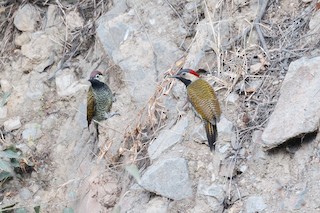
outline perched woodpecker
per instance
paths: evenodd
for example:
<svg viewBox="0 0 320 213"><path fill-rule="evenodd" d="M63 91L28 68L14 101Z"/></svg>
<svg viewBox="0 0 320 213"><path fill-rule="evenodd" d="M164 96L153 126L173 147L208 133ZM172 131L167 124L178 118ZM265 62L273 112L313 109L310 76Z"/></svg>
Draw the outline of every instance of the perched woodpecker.
<svg viewBox="0 0 320 213"><path fill-rule="evenodd" d="M113 99L113 95L112 92L106 83L104 77L101 72L97 71L92 71L94 72L91 72L89 81L91 82L91 86L88 91L87 96L87 116L88 128L91 123L93 119L97 121L101 121L107 118L112 106ZM96 125L97 130L98 130L98 126Z"/></svg>
<svg viewBox="0 0 320 213"><path fill-rule="evenodd" d="M211 85L206 81L200 78L198 73L191 69L182 69L175 75L170 77L176 78L183 82L186 85L188 98L196 112L198 113L204 122L207 137L209 145L211 151L214 150L217 137L217 132L216 123L220 118L221 112L219 103L215 93Z"/></svg>

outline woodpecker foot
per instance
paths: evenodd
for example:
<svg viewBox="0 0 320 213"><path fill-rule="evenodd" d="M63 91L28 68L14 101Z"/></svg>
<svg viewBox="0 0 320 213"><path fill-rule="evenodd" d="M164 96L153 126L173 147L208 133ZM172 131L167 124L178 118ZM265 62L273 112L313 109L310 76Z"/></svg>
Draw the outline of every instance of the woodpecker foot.
<svg viewBox="0 0 320 213"><path fill-rule="evenodd" d="M105 119L108 119L116 115L120 116L120 114L116 111L114 112L110 112L105 114Z"/></svg>

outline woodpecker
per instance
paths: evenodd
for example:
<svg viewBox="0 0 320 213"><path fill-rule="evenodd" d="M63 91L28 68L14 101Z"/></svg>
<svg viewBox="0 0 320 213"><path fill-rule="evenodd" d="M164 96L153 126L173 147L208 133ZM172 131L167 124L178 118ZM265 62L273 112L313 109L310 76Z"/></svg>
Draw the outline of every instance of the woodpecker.
<svg viewBox="0 0 320 213"><path fill-rule="evenodd" d="M182 69L176 75L170 76L176 78L183 82L186 85L188 98L196 112L200 115L204 123L205 128L209 146L211 151L215 149L215 144L217 137L217 132L216 123L220 118L221 112L219 103L215 93L211 85L206 81L200 78L198 73L191 69ZM203 71L201 68L199 71Z"/></svg>
<svg viewBox="0 0 320 213"><path fill-rule="evenodd" d="M113 100L113 96L112 92L109 87L105 82L105 78L104 77L100 71L92 71L90 75L90 79L89 80L91 84L87 94L87 116L88 128L91 123L93 119L97 121L101 121L108 118L108 115L111 109ZM96 123L97 135L98 133L98 126Z"/></svg>

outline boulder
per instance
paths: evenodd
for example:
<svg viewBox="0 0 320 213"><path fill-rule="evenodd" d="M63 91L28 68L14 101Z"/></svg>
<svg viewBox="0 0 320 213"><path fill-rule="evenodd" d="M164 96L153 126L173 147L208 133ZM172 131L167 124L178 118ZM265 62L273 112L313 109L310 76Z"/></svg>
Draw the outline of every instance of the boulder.
<svg viewBox="0 0 320 213"><path fill-rule="evenodd" d="M171 158L169 159L162 160L159 162L151 165L146 171L141 178L141 183L144 189L174 200L179 200L187 198L192 196L192 192L191 183L187 166L187 161L183 158Z"/></svg>
<svg viewBox="0 0 320 213"><path fill-rule="evenodd" d="M300 136L300 135L314 132L318 129L320 120L320 73L319 71L320 57L316 57L314 58L302 58L291 63L289 69L281 87L279 99L276 106L262 135L263 145L266 149L270 149L276 147L292 138Z"/></svg>

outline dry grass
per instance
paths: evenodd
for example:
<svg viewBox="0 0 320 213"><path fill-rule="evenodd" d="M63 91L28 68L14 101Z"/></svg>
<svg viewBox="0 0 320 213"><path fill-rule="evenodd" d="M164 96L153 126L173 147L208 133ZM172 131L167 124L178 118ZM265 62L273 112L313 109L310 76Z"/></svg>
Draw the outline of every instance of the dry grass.
<svg viewBox="0 0 320 213"><path fill-rule="evenodd" d="M219 32L215 30L217 25L211 23L217 23L223 19L210 21L213 36L212 49L218 59L218 66L217 70L220 75L214 79L220 86L224 92L226 97L231 93L235 93L239 95L240 108L237 110L238 117L233 119L236 129L237 137L236 144L233 145L234 150L227 160L229 163L230 174L236 173L238 165L244 160L240 153L240 148L248 148L252 140L251 136L253 131L258 130L263 130L274 108L279 95L281 84L288 69L290 62L299 58L310 54L319 44L310 43L307 33L308 29L308 23L315 9L316 0L304 8L298 7L295 12L296 15L279 13L278 11L277 1L264 1L254 21L250 23L248 27L243 29L238 29L241 33L235 33L230 35L229 41L225 41L221 45L221 40L215 39L220 37ZM231 200L233 196L241 197L233 178L225 179L229 189L227 199ZM248 46L247 39L252 33L252 31L256 31L258 35L258 39L260 46ZM221 5L215 11L230 11L230 8L241 7L235 5L228 7L225 5ZM205 4L206 9L209 13L210 8ZM255 82L259 82L258 86L252 86ZM277 17L272 17L274 13L278 14ZM238 195L232 195L232 191Z"/></svg>

